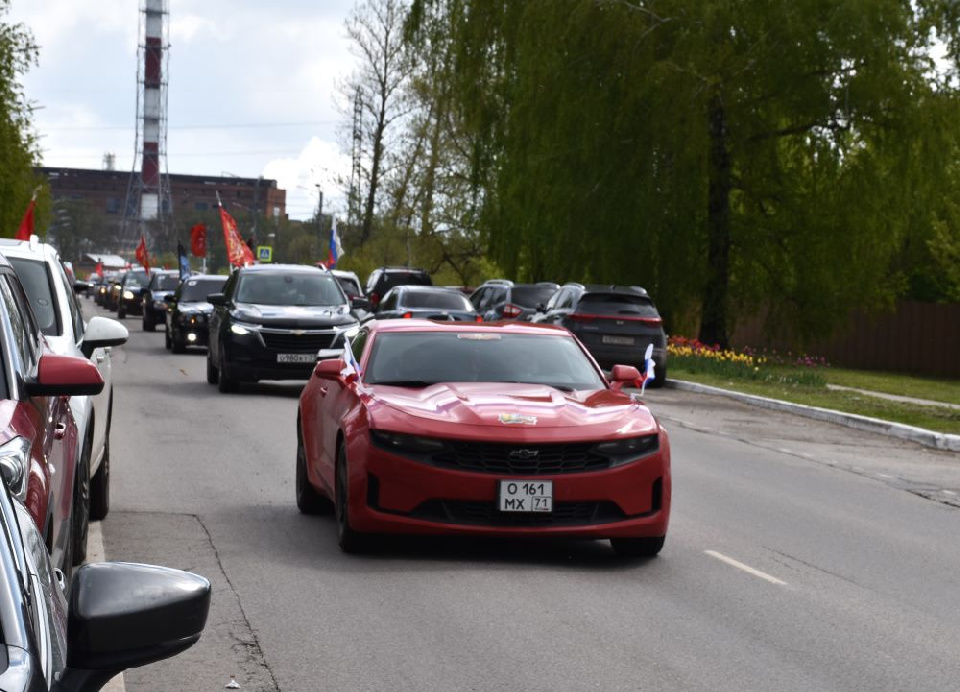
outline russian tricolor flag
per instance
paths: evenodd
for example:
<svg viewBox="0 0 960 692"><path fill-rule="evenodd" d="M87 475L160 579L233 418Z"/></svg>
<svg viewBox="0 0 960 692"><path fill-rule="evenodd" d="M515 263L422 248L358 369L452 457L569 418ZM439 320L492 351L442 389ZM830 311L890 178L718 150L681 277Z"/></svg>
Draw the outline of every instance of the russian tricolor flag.
<svg viewBox="0 0 960 692"><path fill-rule="evenodd" d="M328 259L326 263L328 269L331 269L335 267L339 258L343 255L343 249L337 232L336 219L334 216L332 223L328 255Z"/></svg>

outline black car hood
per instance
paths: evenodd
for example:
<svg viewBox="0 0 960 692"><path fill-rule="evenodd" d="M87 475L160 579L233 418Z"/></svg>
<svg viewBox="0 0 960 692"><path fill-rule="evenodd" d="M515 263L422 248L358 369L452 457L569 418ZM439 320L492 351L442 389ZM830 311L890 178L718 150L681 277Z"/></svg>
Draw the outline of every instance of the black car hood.
<svg viewBox="0 0 960 692"><path fill-rule="evenodd" d="M237 303L232 315L237 320L269 327L292 328L323 328L355 324L357 319L349 313L349 305L319 307L311 306L280 306Z"/></svg>
<svg viewBox="0 0 960 692"><path fill-rule="evenodd" d="M177 310L181 313L206 314L211 314L213 310L213 306L209 303L205 301L193 302L182 302L182 301L177 304Z"/></svg>

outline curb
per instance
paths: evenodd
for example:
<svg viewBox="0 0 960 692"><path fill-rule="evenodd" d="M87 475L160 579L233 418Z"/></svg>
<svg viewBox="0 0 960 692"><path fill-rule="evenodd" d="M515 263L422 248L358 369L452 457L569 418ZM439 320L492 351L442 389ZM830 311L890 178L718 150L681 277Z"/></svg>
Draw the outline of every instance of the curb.
<svg viewBox="0 0 960 692"><path fill-rule="evenodd" d="M854 414L848 414L828 409L797 404L733 391L711 386L679 380L668 379L664 382L664 387L697 393L724 396L748 404L772 410L787 412L809 418L894 437L914 442L923 446L945 451L960 452L960 435L943 433Z"/></svg>

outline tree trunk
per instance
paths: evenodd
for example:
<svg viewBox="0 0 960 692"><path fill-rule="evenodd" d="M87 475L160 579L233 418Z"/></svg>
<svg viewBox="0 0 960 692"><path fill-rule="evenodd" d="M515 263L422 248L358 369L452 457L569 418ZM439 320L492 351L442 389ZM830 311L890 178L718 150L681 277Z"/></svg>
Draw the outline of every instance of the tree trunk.
<svg viewBox="0 0 960 692"><path fill-rule="evenodd" d="M701 320L699 340L707 344L717 344L722 348L728 348L727 317L728 291L729 287L730 224L731 162L727 143L726 116L721 94L717 90L711 98L708 111L710 142L708 208L707 226L708 238L707 278L701 304Z"/></svg>

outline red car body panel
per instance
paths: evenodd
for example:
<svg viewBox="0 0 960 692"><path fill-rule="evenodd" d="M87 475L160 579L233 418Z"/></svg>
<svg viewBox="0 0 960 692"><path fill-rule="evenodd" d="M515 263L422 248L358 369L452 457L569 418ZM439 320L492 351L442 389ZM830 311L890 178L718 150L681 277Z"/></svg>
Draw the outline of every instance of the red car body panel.
<svg viewBox="0 0 960 692"><path fill-rule="evenodd" d="M591 391L564 392L549 385L495 382L449 382L418 388L366 384L351 377L331 380L318 377L315 372L300 397L300 425L310 485L333 500L335 461L339 445L345 445L348 460L350 524L357 531L379 533L541 536L545 535L601 538L665 536L668 527L672 494L669 436L646 407L630 395L608 387ZM540 444L599 442L658 434L658 449L644 457L613 468L587 472L511 476L495 473L466 471L440 467L385 450L373 443L369 430L381 430L426 437L489 443ZM553 503L576 502L615 503L625 518L599 523L521 526L440 522L411 516L424 502L441 501L494 503L499 480L513 478L553 481ZM498 331L575 338L562 328L524 323L457 323L452 326L418 320L374 324L360 363L364 369L378 334L388 331ZM504 424L499 417L506 412L536 417L536 424Z"/></svg>

